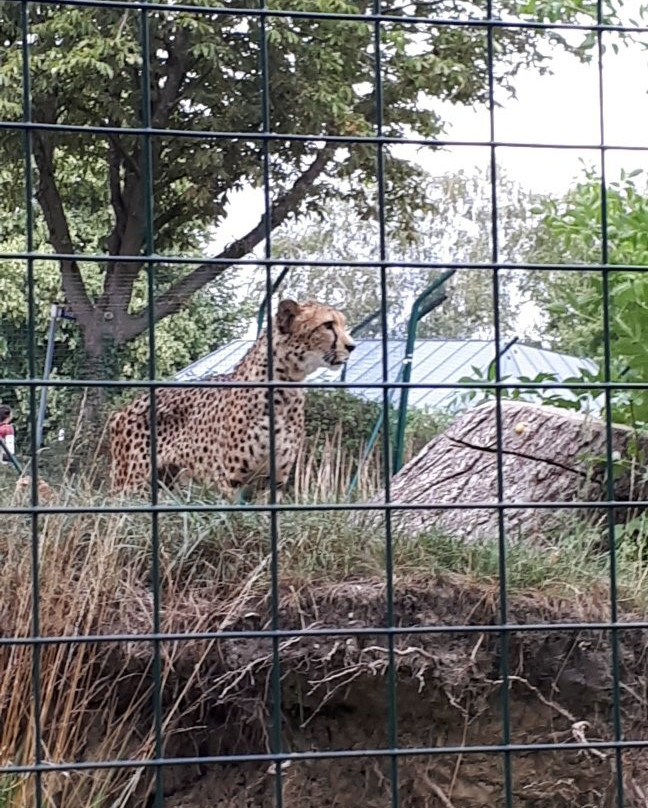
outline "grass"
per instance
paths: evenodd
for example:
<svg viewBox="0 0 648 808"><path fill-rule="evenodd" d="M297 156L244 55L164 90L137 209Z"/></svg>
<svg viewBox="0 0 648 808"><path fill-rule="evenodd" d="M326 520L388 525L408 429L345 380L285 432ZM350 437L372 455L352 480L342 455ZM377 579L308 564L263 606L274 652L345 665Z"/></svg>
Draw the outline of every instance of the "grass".
<svg viewBox="0 0 648 808"><path fill-rule="evenodd" d="M17 776L6 775L0 777L0 808L11 808L13 796L20 788L20 783L21 779Z"/></svg>
<svg viewBox="0 0 648 808"><path fill-rule="evenodd" d="M50 514L39 520L41 633L49 636L151 631L151 520L147 514ZM40 653L44 758L51 762L122 757L143 758L153 755L154 739L150 714L151 681L143 649L136 643L122 651L117 674L114 652L107 644L44 645ZM269 518L265 514L244 510L234 513L195 512L159 515L162 631L186 632L227 628L269 593L270 559ZM350 581L385 580L386 551L383 527L351 512L284 512L279 517L279 578L282 592L307 592L318 586ZM609 563L598 532L575 521L544 545L516 542L507 549L507 584L510 592L540 592L578 599L608 592ZM465 543L432 531L418 536L395 534L393 545L394 576L399 587L420 574L458 576L458 585L477 582L496 591L499 567L498 542ZM32 685L32 649L28 646L0 647L0 764L33 762L35 718ZM16 515L4 518L0 532L0 631L6 636L30 636L32 619L31 538L29 517ZM120 808L142 799L144 772L108 771L45 775L46 806ZM342 501L353 462L332 442L318 465L304 457L299 460L292 497L301 502ZM643 611L647 605L643 534L625 537L618 554L619 597L628 608ZM183 643L164 645L165 733L172 735L187 708L187 694L200 689L198 668L190 673L178 694L173 672L183 664ZM26 808L33 804L33 780L28 777L0 777L0 808ZM108 501L102 492L79 477L66 479L57 489L61 504L103 504ZM360 475L358 498L371 497L379 487L381 470L369 462ZM5 472L0 483L0 502L13 501L15 477Z"/></svg>

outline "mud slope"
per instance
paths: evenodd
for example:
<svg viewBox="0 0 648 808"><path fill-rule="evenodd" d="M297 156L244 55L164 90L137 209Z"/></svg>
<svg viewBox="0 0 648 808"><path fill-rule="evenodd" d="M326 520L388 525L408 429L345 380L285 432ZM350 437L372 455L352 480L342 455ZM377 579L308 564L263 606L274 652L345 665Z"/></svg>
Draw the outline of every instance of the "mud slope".
<svg viewBox="0 0 648 808"><path fill-rule="evenodd" d="M283 710L282 738L285 751L378 749L388 747L388 657L384 638L365 634L359 638L311 638L282 640ZM491 745L502 743L501 643L497 633L402 634L395 641L398 747ZM510 705L510 740L515 744L610 740L614 738L610 633L604 630L544 630L511 632L509 639ZM268 720L272 648L267 640L240 639L211 644L188 644L169 677L165 701L172 701L188 681L183 719L168 724L175 731L166 744L165 754L181 756L268 752ZM602 808L616 805L614 752L584 748L554 752L516 752L511 755L513 803L518 808ZM399 759L398 788L401 808L480 808L505 805L502 755L467 751L460 755L413 755ZM390 807L390 760L376 756L293 762L282 772L285 808ZM275 805L275 782L267 762L220 766L184 766L165 770L165 807L174 808L263 808ZM456 579L435 577L396 582L395 621L398 626L445 625L492 625L497 619L496 589ZM386 619L384 586L368 582L313 589L300 595L286 594L281 605L281 627L381 626ZM635 628L618 631L621 667L620 705L625 739L648 739L648 714L646 698L646 632ZM530 594L509 599L509 620L516 624L609 620L604 594L598 603L595 595L548 598ZM648 752L629 749L622 754L626 808L646 807L648 792ZM268 604L260 601L230 628L260 628L267 625ZM137 655L121 661L132 672L149 660ZM628 613L620 615L624 622L638 617Z"/></svg>

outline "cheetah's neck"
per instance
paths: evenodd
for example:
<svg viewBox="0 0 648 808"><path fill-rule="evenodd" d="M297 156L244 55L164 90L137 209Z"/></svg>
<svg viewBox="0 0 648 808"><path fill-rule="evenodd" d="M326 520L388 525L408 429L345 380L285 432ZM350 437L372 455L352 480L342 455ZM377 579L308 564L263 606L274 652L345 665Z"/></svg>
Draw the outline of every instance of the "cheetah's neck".
<svg viewBox="0 0 648 808"><path fill-rule="evenodd" d="M266 381L268 377L268 367L267 334L264 330L260 336L234 369L232 376L233 380L246 381ZM286 381L303 381L306 375L300 366L297 355L286 344L285 337L273 327L272 332L273 362L273 376L275 380Z"/></svg>

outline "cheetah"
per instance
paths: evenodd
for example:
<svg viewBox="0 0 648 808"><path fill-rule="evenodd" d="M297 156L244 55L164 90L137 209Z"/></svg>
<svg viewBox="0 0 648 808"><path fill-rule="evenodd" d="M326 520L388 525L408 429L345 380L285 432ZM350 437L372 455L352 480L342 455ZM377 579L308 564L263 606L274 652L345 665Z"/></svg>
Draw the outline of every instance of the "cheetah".
<svg viewBox="0 0 648 808"><path fill-rule="evenodd" d="M218 381L268 381L268 342L265 330L230 375L213 377L214 387L188 388L161 388L156 391L156 460L159 481L170 487L180 477L216 488L225 499L246 498L268 487L270 471L269 388L218 387ZM344 315L334 308L312 301L300 303L285 298L279 304L272 326L273 374L275 381L300 382L319 367L337 368L345 363L356 345L347 330ZM111 488L114 493L149 489L151 477L149 392L145 392L113 416L109 424L111 464ZM285 485L305 437L303 388L279 387L274 390L274 451L277 488Z"/></svg>

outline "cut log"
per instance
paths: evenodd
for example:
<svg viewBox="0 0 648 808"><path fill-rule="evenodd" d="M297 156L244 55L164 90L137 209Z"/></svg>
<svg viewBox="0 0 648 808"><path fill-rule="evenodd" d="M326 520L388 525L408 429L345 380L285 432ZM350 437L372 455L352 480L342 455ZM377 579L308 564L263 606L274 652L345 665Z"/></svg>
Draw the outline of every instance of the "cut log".
<svg viewBox="0 0 648 808"><path fill-rule="evenodd" d="M501 455L503 495L500 501L511 503L532 503L529 508L505 508L503 520L507 539L530 539L549 536L576 515L606 520L606 509L533 508L533 503L557 503L608 500L606 477L606 429L604 420L553 407L512 401L502 401ZM482 505L468 509L393 510L393 522L396 528L411 533L432 529L467 540L493 538L499 535L498 509L482 506L498 504L498 459L497 410L495 402L488 402L461 415L446 432L434 439L391 480L391 499L393 503L417 505ZM648 487L637 470L643 470L648 441L629 428L615 425L611 431L615 462L614 500L645 499ZM615 520L625 521L628 508L615 508ZM384 494L375 502L384 502Z"/></svg>

